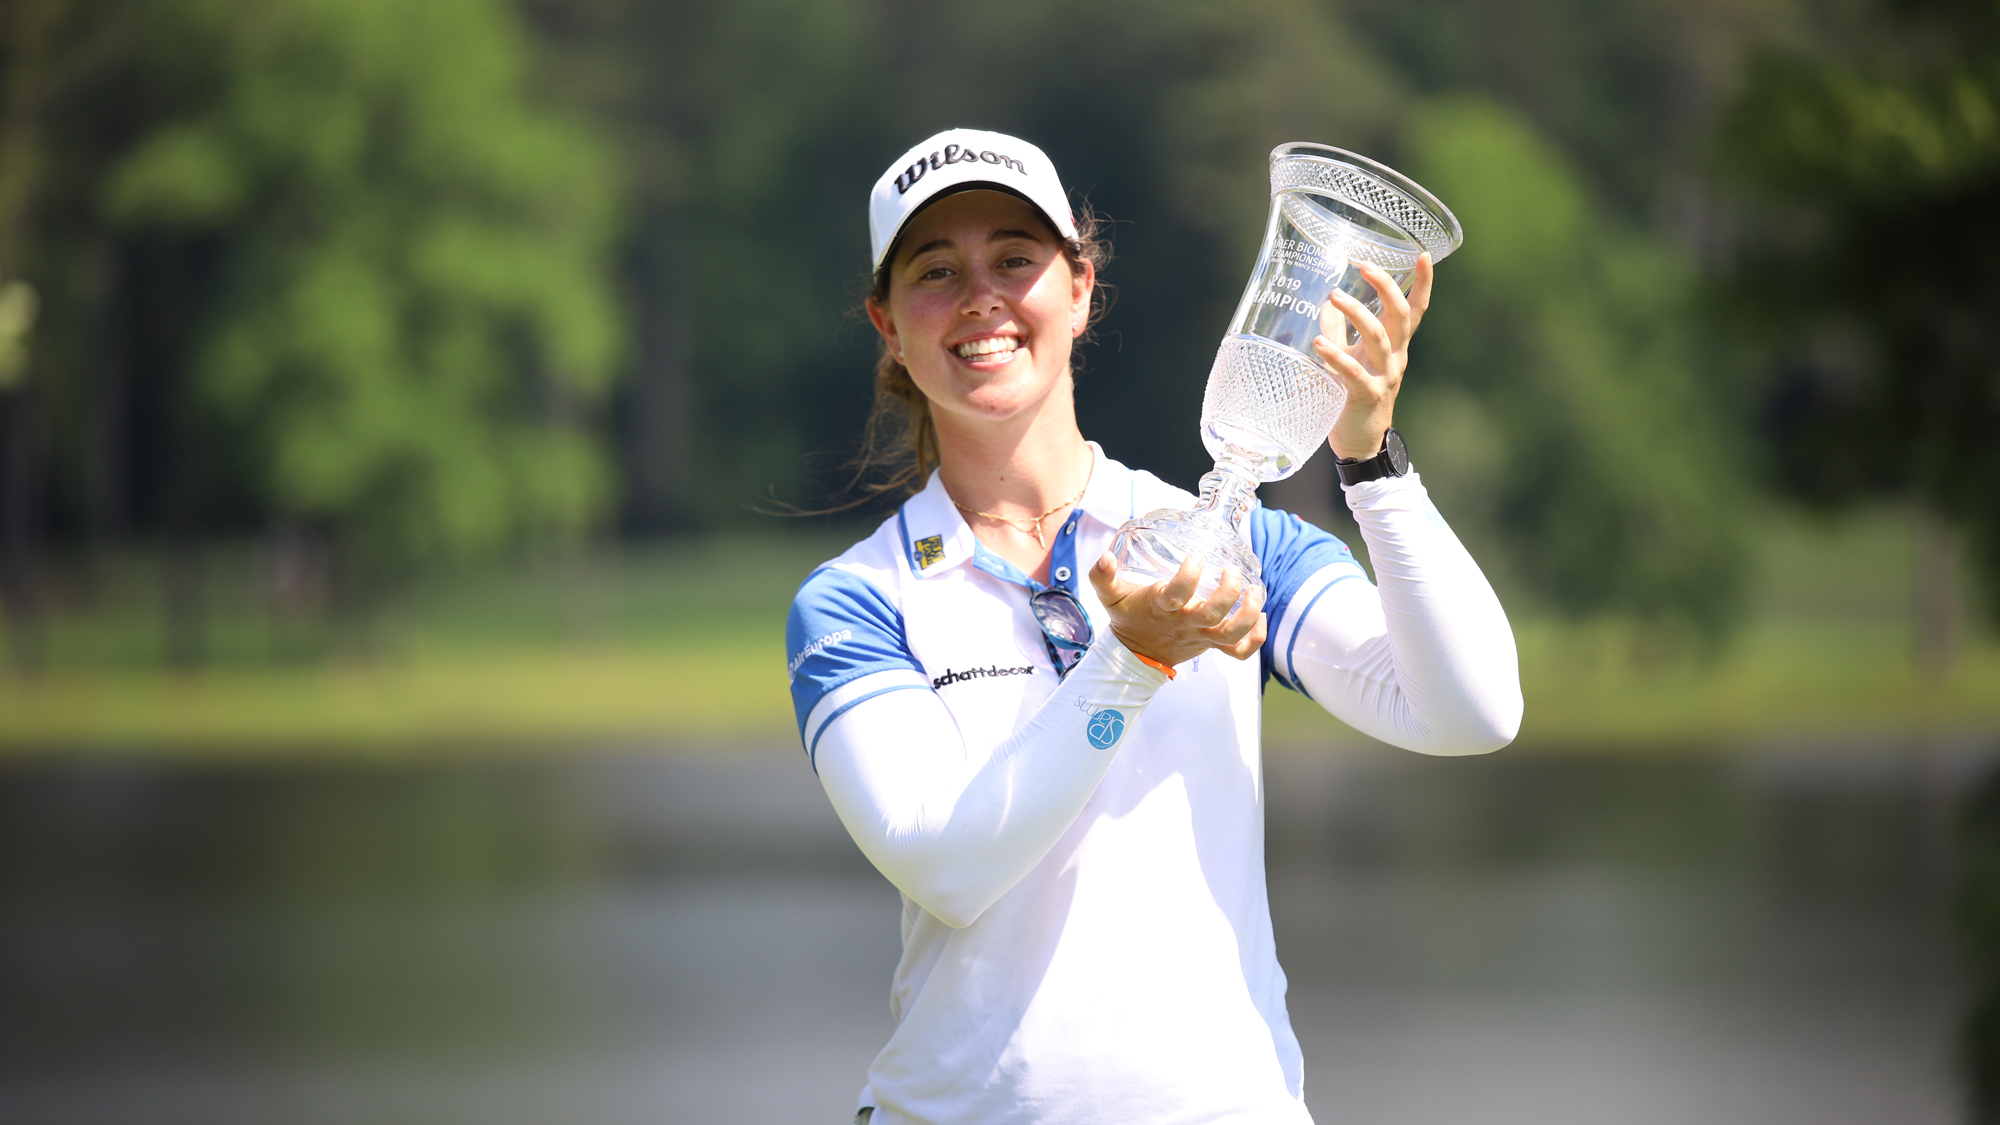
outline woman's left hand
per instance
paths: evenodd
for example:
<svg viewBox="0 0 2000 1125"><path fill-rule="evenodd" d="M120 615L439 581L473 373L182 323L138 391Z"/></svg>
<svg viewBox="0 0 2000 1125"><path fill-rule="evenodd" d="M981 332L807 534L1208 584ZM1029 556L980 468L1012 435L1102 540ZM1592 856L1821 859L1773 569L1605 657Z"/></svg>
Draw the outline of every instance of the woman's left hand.
<svg viewBox="0 0 2000 1125"><path fill-rule="evenodd" d="M1407 363L1409 342L1430 302L1434 265L1428 252L1419 257L1411 291L1407 298L1386 271L1372 264L1357 263L1359 270L1380 296L1384 311L1379 318L1353 296L1336 287L1321 311L1321 333L1312 343L1317 354L1330 366L1347 391L1346 404L1329 437L1330 446L1341 459L1368 459L1379 453L1392 422L1393 408ZM1349 322L1358 330L1359 341L1351 347L1339 346Z"/></svg>

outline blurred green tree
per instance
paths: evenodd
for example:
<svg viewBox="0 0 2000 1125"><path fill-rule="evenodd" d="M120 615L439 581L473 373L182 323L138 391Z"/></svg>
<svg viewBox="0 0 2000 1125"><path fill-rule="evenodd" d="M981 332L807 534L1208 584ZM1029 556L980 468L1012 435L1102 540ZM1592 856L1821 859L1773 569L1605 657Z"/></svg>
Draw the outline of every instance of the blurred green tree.
<svg viewBox="0 0 2000 1125"><path fill-rule="evenodd" d="M1522 115L1562 153L1598 207L1632 226L1693 243L1708 237L1702 159L1713 114L1738 82L1741 55L1757 41L1788 37L1814 0L1518 0L1403 0L1393 4L1352 5L1352 18L1382 64L1419 97L1479 96L1496 99Z"/></svg>
<svg viewBox="0 0 2000 1125"><path fill-rule="evenodd" d="M589 423L616 370L622 333L607 264L617 186L603 146L582 126L530 96L528 40L504 0L190 0L149 9L145 58L169 107L102 184L100 199L111 224L133 236L189 247L200 298L189 306L188 398L208 439L229 449L228 467L271 512L325 525L350 562L373 571L491 550L528 536L576 536L608 507L612 479Z"/></svg>
<svg viewBox="0 0 2000 1125"><path fill-rule="evenodd" d="M86 498L90 524L98 524L104 479L90 468L63 481L65 462L99 463L95 375L110 246L84 188L102 173L141 105L127 80L136 39L133 5L121 0L16 0L0 7L0 627L17 668L41 664L46 542L53 497L64 483Z"/></svg>
<svg viewBox="0 0 2000 1125"><path fill-rule="evenodd" d="M1877 0L1812 54L1772 51L1759 57L1719 131L1719 160L1747 197L1741 252L1729 284L1729 299L1772 358L1766 417L1778 481L1794 496L1832 506L1870 495L1913 496L1965 529L1990 590L2000 591L2000 371L2000 7L1987 0Z"/></svg>
<svg viewBox="0 0 2000 1125"><path fill-rule="evenodd" d="M1419 334L1409 413L1414 426L1434 424L1424 460L1454 496L1485 497L1493 532L1511 559L1515 580L1570 615L1624 613L1661 626L1680 621L1711 642L1727 634L1743 594L1740 495L1729 454L1738 425L1696 340L1693 266L1664 245L1607 219L1564 160L1518 115L1491 101L1447 98L1416 111L1404 141L1414 175L1453 206L1468 232L1465 246L1440 269L1436 309Z"/></svg>

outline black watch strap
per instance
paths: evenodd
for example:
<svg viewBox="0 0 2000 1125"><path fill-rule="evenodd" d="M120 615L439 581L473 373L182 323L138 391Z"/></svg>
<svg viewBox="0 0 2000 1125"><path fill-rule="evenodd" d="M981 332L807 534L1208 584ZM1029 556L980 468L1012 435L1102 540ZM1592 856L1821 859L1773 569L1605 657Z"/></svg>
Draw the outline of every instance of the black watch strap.
<svg viewBox="0 0 2000 1125"><path fill-rule="evenodd" d="M1392 428L1385 433L1383 449L1372 458L1361 460L1336 460L1336 466L1341 482L1346 487L1386 477L1399 477L1408 473L1410 464L1406 445L1398 431Z"/></svg>

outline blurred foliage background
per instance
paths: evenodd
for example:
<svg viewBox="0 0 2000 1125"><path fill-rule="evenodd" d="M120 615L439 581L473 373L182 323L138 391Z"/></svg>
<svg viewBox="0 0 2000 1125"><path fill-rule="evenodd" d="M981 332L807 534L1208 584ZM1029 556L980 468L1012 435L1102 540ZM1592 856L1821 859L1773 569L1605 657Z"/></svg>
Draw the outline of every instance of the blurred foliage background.
<svg viewBox="0 0 2000 1125"><path fill-rule="evenodd" d="M882 514L783 519L759 511L838 501L869 397L864 197L879 170L921 136L960 124L1021 134L1049 152L1078 201L1114 219L1116 301L1078 381L1083 428L1118 458L1189 484L1207 467L1194 422L1216 340L1244 282L1266 207L1266 152L1285 140L1325 141L1384 159L1434 189L1464 220L1466 246L1443 265L1398 415L1432 493L1500 588L1521 642L1528 748L1709 748L1777 738L1831 746L1890 735L1899 747L2000 733L2000 3L1989 0L1019 0L1007 6L832 0L6 0L0 22L0 754L355 757L672 742L709 747L790 740L781 622L795 584ZM1963 1027L1976 1119L2000 1122L2000 787L1968 802L1959 918L1975 1000ZM1358 541L1323 456L1264 496ZM1266 729L1278 744L1342 738L1307 702L1272 691Z"/></svg>
<svg viewBox="0 0 2000 1125"><path fill-rule="evenodd" d="M778 624L795 581L880 515L781 520L758 509L837 500L869 397L863 199L879 169L916 139L955 124L1020 133L1049 151L1078 200L1115 220L1117 300L1078 384L1083 427L1120 459L1190 483L1206 466L1193 422L1217 335L1239 293L1266 207L1265 153L1287 139L1330 141L1403 167L1457 209L1469 238L1442 270L1399 417L1434 495L1500 585L1522 637L1531 740L1633 742L1805 730L2000 728L2000 654L1985 628L2000 560L2000 6L1950 0L1419 0L1376 7L1321 0L1123 0L960 7L895 0L429 0L13 0L0 11L0 621L14 673L0 685L0 741L9 746L243 749L786 731ZM1355 539L1323 457L1267 496ZM1274 699L1273 729L1308 721Z"/></svg>

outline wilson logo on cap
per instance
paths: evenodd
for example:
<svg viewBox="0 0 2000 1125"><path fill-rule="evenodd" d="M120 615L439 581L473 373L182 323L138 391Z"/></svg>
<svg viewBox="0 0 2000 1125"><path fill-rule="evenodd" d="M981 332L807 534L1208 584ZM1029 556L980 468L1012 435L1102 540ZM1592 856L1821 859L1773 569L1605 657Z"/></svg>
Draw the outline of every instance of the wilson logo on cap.
<svg viewBox="0 0 2000 1125"><path fill-rule="evenodd" d="M1022 161L1012 156L990 150L976 151L953 144L945 146L941 153L935 152L911 165L894 180L898 194L904 194L930 171L956 163L981 163L1007 167L1025 176L1026 168Z"/></svg>
<svg viewBox="0 0 2000 1125"><path fill-rule="evenodd" d="M1078 235L1075 221L1063 187L1045 153L1030 142L1004 134L972 129L948 129L912 147L881 173L869 195L869 234L874 265L879 269L908 221L932 201L957 191L985 187L1016 195L1038 210L1058 237L1071 240Z"/></svg>

